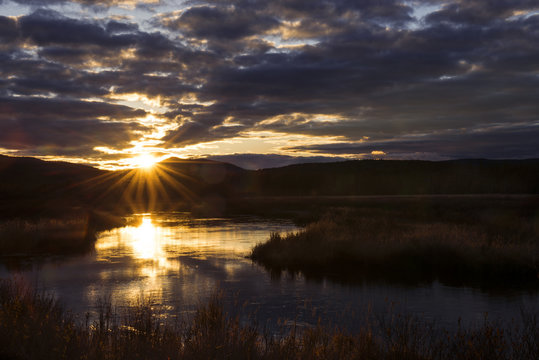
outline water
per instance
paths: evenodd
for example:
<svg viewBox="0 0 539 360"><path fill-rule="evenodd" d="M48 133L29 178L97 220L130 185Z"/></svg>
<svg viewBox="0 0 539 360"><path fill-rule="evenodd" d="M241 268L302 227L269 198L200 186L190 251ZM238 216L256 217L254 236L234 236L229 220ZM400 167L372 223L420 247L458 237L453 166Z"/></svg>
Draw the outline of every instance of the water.
<svg viewBox="0 0 539 360"><path fill-rule="evenodd" d="M185 213L140 214L140 225L128 226L100 233L93 252L84 256L52 260L32 265L18 275L53 293L76 314L92 312L98 300L106 298L117 304L135 302L143 296L151 298L154 304L161 305L170 314L189 313L220 289L229 312L237 311L243 316L253 312L261 325L275 326L279 319L307 326L315 324L317 319L354 329L364 324L367 312L376 317L391 311L415 316L448 328L455 327L459 320L466 326L479 324L486 318L506 321L519 320L521 309L538 310L539 293L509 289L501 294L486 293L477 289L445 286L437 282L414 287L379 283L366 283L358 285L341 285L326 281L308 281L301 276L285 274L279 279L273 278L268 272L245 257L255 244L267 240L271 231L292 232L297 229L291 222L247 217L228 219L193 219ZM8 276L9 270L0 267L0 276Z"/></svg>

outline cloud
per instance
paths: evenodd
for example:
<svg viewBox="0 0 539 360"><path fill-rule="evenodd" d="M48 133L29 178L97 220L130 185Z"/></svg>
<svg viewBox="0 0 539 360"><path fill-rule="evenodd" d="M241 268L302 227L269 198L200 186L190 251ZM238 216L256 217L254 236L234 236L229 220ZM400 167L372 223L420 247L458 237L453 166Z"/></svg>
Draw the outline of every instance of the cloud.
<svg viewBox="0 0 539 360"><path fill-rule="evenodd" d="M274 17L245 10L241 8L202 6L196 6L175 14L169 14L161 19L162 24L170 29L177 30L189 37L193 37L198 39L227 40L235 40L254 35L260 35L277 26L279 23Z"/></svg>
<svg viewBox="0 0 539 360"><path fill-rule="evenodd" d="M11 18L3 16L0 16L0 42L4 45L12 43L17 40L19 34L17 28L17 24L15 20Z"/></svg>
<svg viewBox="0 0 539 360"><path fill-rule="evenodd" d="M191 121L167 135L167 139L182 144L218 135L214 130L219 123L230 117L242 126L235 127L239 132L251 129L318 135L346 136L350 141L359 141L365 136L373 138L389 138L409 133L434 133L442 129L468 128L483 123L497 123L508 124L536 119L539 110L533 99L537 96L537 78L535 74L538 57L536 43L539 35L531 30L539 17L530 17L483 27L474 23L459 27L450 26L441 22L431 22L426 28L412 29L388 29L377 24L353 19L347 24L357 24L356 28L343 26L341 31L329 32L329 37L321 37L316 45L305 45L290 51L276 51L236 56L233 62L223 62L209 71L204 85L197 95L202 101L214 101L203 113L189 117ZM369 8L338 2L330 11L326 3L310 2L292 2L287 9L281 9L284 18L308 17L323 11L327 19L337 19L347 4L350 9L369 13ZM292 122L266 121L272 118L295 113L333 115L342 120L332 123L298 119ZM186 129L196 128L197 132L190 132Z"/></svg>
<svg viewBox="0 0 539 360"><path fill-rule="evenodd" d="M0 17L0 96L16 105L19 98L35 98L31 108L42 108L45 117L86 121L86 128L106 129L102 123L119 121L111 115L107 121L99 120L100 114L117 111L128 122L137 117L131 108L115 107L131 93L138 99L150 99L168 121L160 147L174 148L263 132L341 139L337 146L293 144L289 147L307 151L349 154L377 151L405 154L430 152L448 156L487 155L516 157L536 154L524 128L533 133L538 120L539 20L537 1L527 0L487 2L474 0L416 1L289 0L285 1L238 0L211 0L184 3L181 10L165 13L145 13L152 21L139 23L137 18L120 19L106 15L93 18L86 15L68 17L52 10L40 9L16 18ZM78 104L90 98L112 107L103 111L96 103L89 114L81 104L84 116L76 114L69 103ZM420 22L414 18L414 5L439 5ZM135 5L129 1L78 1L86 5ZM37 126L23 108L19 105L20 117L28 127ZM60 104L67 111L56 115L49 109ZM132 108L143 107L142 102L131 101ZM133 135L132 126L118 132ZM448 146L457 140L459 151ZM476 129L489 129L480 136ZM45 2L31 1L36 6Z"/></svg>
<svg viewBox="0 0 539 360"><path fill-rule="evenodd" d="M106 31L110 34L129 32L134 32L139 30L139 28L138 24L134 23L130 23L117 21L116 20L112 20L107 22L106 27Z"/></svg>
<svg viewBox="0 0 539 360"><path fill-rule="evenodd" d="M0 54L1 67L0 71L5 79L10 79L7 83L11 92L22 95L53 94L71 97L103 97L109 94L114 86L117 93L125 89L129 92L142 92L162 86L162 79L154 78L142 79L144 73L148 72L176 70L182 66L169 57L172 52L181 53L181 47L177 47L169 40L159 33L150 33L138 31L138 24L126 22L79 20L65 17L56 12L48 10L39 10L29 15L22 16L15 21L9 18L0 18L0 24L4 24L10 31L4 31L18 48L11 48ZM170 80L176 82L177 94L184 91L182 85L172 78ZM104 71L99 68L110 68L114 71Z"/></svg>
<svg viewBox="0 0 539 360"><path fill-rule="evenodd" d="M358 143L338 143L334 144L291 147L286 150L337 155L364 155L369 153L373 155L383 154L385 158L405 158L409 157L430 159L451 158L455 159L462 158L489 158L500 159L523 158L539 158L539 149L537 145L537 139L539 135L539 122L531 125L517 125L509 127L489 127L477 129L470 131L445 131L441 133L424 136L404 136L387 139L383 141L366 141Z"/></svg>
<svg viewBox="0 0 539 360"><path fill-rule="evenodd" d="M446 22L456 24L470 24L479 25L492 23L507 19L519 14L531 12L539 10L539 4L533 0L501 0L493 1L471 0L458 0L445 3L441 9L427 16L426 20L431 23L435 23Z"/></svg>
<svg viewBox="0 0 539 360"><path fill-rule="evenodd" d="M121 120L130 119L147 115L145 111L138 109L133 109L129 107L120 105L116 105L103 102L53 99L35 98L0 98L0 119L8 119L29 117L40 118L62 118L68 120L74 120L103 117L113 118L116 120Z"/></svg>
<svg viewBox="0 0 539 360"><path fill-rule="evenodd" d="M135 132L144 132L149 130L135 121L135 117L144 116L144 111L131 109L125 106L94 102L28 98L24 99L18 99L0 98L0 147L25 151L38 149L45 154L49 155L60 154L70 154L87 155L93 152L93 148L97 146L106 146L119 149L129 146L129 142L135 138Z"/></svg>
<svg viewBox="0 0 539 360"><path fill-rule="evenodd" d="M56 11L39 9L33 13L19 19L19 25L21 30L22 36L28 38L37 45L64 44L68 44L73 46L86 45L96 45L104 47L126 47L135 44L135 38L130 35L113 35L109 33L102 27L94 23L68 18L63 16Z"/></svg>
<svg viewBox="0 0 539 360"><path fill-rule="evenodd" d="M131 141L136 138L134 132L143 129L138 123L105 122L97 120L82 120L75 122L68 120L50 120L28 119L24 118L13 121L0 121L0 147L17 150L24 152L28 150L38 152L42 155L69 155L88 156L98 152L93 149L99 146L119 149L129 147Z"/></svg>
<svg viewBox="0 0 539 360"><path fill-rule="evenodd" d="M259 10L287 20L314 20L319 19L326 22L338 18L346 18L349 22L356 18L360 18L365 21L382 21L396 23L411 20L411 16L412 8L400 1L392 0L369 0L365 1L343 0L336 0L332 1L322 0L293 0L269 2L261 0L211 0L207 2L213 5L231 6L252 11Z"/></svg>
<svg viewBox="0 0 539 360"><path fill-rule="evenodd" d="M36 7L44 7L56 4L77 3L89 7L102 7L121 6L138 7L158 4L162 2L161 0L10 0L18 4Z"/></svg>

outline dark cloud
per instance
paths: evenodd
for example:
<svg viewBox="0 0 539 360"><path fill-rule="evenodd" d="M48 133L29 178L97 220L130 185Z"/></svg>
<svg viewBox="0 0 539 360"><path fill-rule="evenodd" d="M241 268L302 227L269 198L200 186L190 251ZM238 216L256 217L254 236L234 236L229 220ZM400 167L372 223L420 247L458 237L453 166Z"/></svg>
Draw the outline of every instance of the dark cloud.
<svg viewBox="0 0 539 360"><path fill-rule="evenodd" d="M37 60L15 54L13 56L0 60L1 67L0 72L6 80L6 89L13 93L20 95L42 95L46 96L59 95L63 95L67 97L82 97L82 98L105 95L109 92L104 88L105 84L92 84L88 81L84 80L84 73L70 68L63 64L42 60ZM53 54L65 60L67 56L71 56L66 63L74 62L76 52L63 51L66 49L48 49L52 50Z"/></svg>
<svg viewBox="0 0 539 360"><path fill-rule="evenodd" d="M534 0L500 0L494 1L472 0L459 0L446 3L441 9L427 16L426 20L431 23L447 22L457 24L487 24L507 19L520 13L518 12L539 10L539 3Z"/></svg>
<svg viewBox="0 0 539 360"><path fill-rule="evenodd" d="M128 32L133 32L138 31L139 27L138 24L123 22L113 20L107 22L105 30L110 34Z"/></svg>
<svg viewBox="0 0 539 360"><path fill-rule="evenodd" d="M62 118L66 120L74 120L103 117L113 118L116 120L128 119L145 116L147 112L139 109L135 110L129 107L120 105L116 105L103 102L96 102L72 100L33 98L19 99L21 98L0 98L0 119L4 120L22 118Z"/></svg>
<svg viewBox="0 0 539 360"><path fill-rule="evenodd" d="M19 35L16 22L14 19L4 16L0 16L0 43L6 45L4 44L9 44L16 41Z"/></svg>
<svg viewBox="0 0 539 360"><path fill-rule="evenodd" d="M254 35L261 35L270 29L279 25L277 19L272 16L263 14L259 15L250 11L243 10L242 8L199 6L187 9L176 16L169 16L162 19L163 24L167 27L175 30L179 30L187 36L199 39L225 40L234 40Z"/></svg>
<svg viewBox="0 0 539 360"><path fill-rule="evenodd" d="M147 72L164 71L176 71L181 65L171 58L172 52L180 53L182 51L160 33L149 33L138 31L136 24L125 22L109 21L104 23L93 21L83 21L65 17L55 12L47 10L39 10L29 15L20 17L17 22L8 18L1 18L11 32L3 31L18 42L21 50L24 41L40 46L35 49L38 59L29 51L19 50L5 51L0 58L2 65L0 72L4 79L11 79L6 82L11 92L23 95L47 95L54 94L69 97L100 97L109 94L112 87L116 87L116 94L124 89L130 92L144 92L151 88L155 89L159 87L157 78L144 81L138 77ZM95 67L115 67L114 72L94 71ZM125 58L121 51L126 51L126 55L137 59ZM176 80L176 88L183 88ZM182 89L174 93L182 93ZM167 62L162 60L167 56Z"/></svg>
<svg viewBox="0 0 539 360"><path fill-rule="evenodd" d="M129 147L131 141L135 139L134 131L141 130L141 126L137 123L104 122L96 120L82 120L75 122L68 120L19 119L12 121L0 121L0 147L18 150L24 152L28 150L38 151L43 155L69 155L86 156L97 153L93 148L99 146L120 149Z"/></svg>
<svg viewBox="0 0 539 360"><path fill-rule="evenodd" d="M30 127L38 123L18 102L17 97L42 97L39 104L35 99L31 109L41 109L46 119L86 121L84 127L107 130L99 116L126 120L140 116L134 109L115 107L102 109L100 105L121 94L138 93L159 100L170 123L177 126L162 138L165 147L176 147L246 135L251 131L336 137L343 140L337 148L325 145L302 148L309 151L347 154L366 153L379 150L403 154L428 153L454 157L483 156L503 157L536 156L536 147L527 134L535 132L539 111L539 29L539 5L533 0L470 1L324 0L210 0L184 3L185 8L172 13L156 14L151 22L140 26L133 20L75 18L41 9L17 18L0 17L0 95L15 104L18 120ZM420 22L414 21L412 5L440 5ZM82 1L78 4L109 6L127 1ZM100 98L102 103L92 105L93 116L80 99ZM64 101L65 114L53 113L50 109ZM71 101L80 105L80 115L67 104ZM44 1L34 0L25 4L45 5ZM118 110L118 116L105 115Z"/></svg>
<svg viewBox="0 0 539 360"><path fill-rule="evenodd" d="M115 148L123 148L128 146L130 141L135 138L135 132L142 132L150 130L133 121L133 117L144 115L142 110L133 110L128 107L94 102L72 101L49 99L12 99L0 98L0 147L25 151L38 149L46 155L69 154L87 155L94 152L93 148L97 146L105 146ZM97 118L108 118L113 120L104 121Z"/></svg>
<svg viewBox="0 0 539 360"><path fill-rule="evenodd" d="M233 5L235 8L244 9L251 11L260 10L286 20L300 20L312 21L321 20L325 22L332 21L337 18L345 17L348 23L353 20L359 18L365 21L382 21L390 23L399 23L411 20L412 8L400 1L394 0L367 0L363 1L347 0L292 0L278 1L248 0L210 0L206 2L214 5L229 6Z"/></svg>
<svg viewBox="0 0 539 360"><path fill-rule="evenodd" d="M136 40L132 35L113 35L109 33L102 27L94 23L68 18L63 16L56 11L39 9L30 15L22 17L19 21L22 36L30 39L31 41L40 46L54 44L68 44L73 46L90 45L96 45L106 47L126 47L134 44Z"/></svg>
<svg viewBox="0 0 539 360"><path fill-rule="evenodd" d="M536 143L539 135L539 123L529 125L518 125L510 127L499 127L481 128L465 131L448 131L421 136L406 136L388 139L384 141L365 141L361 142L293 147L286 149L294 151L309 151L317 153L340 155L368 155L374 152L381 152L385 153L376 155L388 158L403 158L403 154L409 157L430 159L486 158L502 159L519 158L539 158L539 148Z"/></svg>
<svg viewBox="0 0 539 360"><path fill-rule="evenodd" d="M122 5L130 5L143 6L157 3L153 0L139 0L135 1L131 0L10 0L18 4L36 7L43 7L52 5L57 4L72 3L76 3L80 4L84 6L93 7L106 7Z"/></svg>
<svg viewBox="0 0 539 360"><path fill-rule="evenodd" d="M446 129L469 128L482 123L510 124L515 122L536 120L539 109L534 100L537 96L537 43L539 38L534 26L538 17L532 16L486 26L470 21L458 27L432 21L427 28L409 29L391 29L353 19L337 31L329 31L330 37L320 37L318 43L287 51L236 56L233 63L223 63L208 74L206 83L198 96L205 101L217 101L202 114L194 117L176 132L168 135L167 139L181 144L196 142L194 134L205 140L212 136L219 136L215 126L230 116L243 126L233 128L238 132L247 129L265 130L321 136L334 135L358 141L364 137L389 139L406 134L426 134ZM355 5L337 1L330 11L326 2L282 2L288 9L280 8L282 17L288 19L306 17L318 21L313 15L322 12L328 19L348 9L368 12L369 7L359 2ZM311 117L317 114L333 116L344 121L319 121ZM523 2L516 4L511 13L528 5ZM235 2L236 6L250 7L242 2ZM262 121L273 117L279 117L273 121ZM197 128L195 133L187 130Z"/></svg>

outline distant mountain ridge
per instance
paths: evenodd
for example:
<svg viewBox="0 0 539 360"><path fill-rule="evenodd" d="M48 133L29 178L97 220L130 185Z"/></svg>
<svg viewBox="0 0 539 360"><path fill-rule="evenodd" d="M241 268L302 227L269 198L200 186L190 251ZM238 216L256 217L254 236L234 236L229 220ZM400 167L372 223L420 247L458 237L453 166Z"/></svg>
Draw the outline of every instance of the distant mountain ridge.
<svg viewBox="0 0 539 360"><path fill-rule="evenodd" d="M161 162L151 171L141 169L112 171L101 170L85 165L64 162L46 161L25 157L0 156L0 214L9 214L13 212L66 207L87 207L118 206L128 203L140 203L151 201L155 203L188 201L194 203L213 197L222 199L274 196L422 195L437 194L539 194L539 159L517 160L489 160L477 159L442 161L438 162L411 160L356 160L328 163L311 163L291 165L279 168L255 170L246 170L231 164L205 159L187 159L170 158Z"/></svg>
<svg viewBox="0 0 539 360"><path fill-rule="evenodd" d="M465 159L463 160L437 161L405 160L355 160L331 163L314 163L291 165L280 168L259 170L257 176L258 182L258 190L268 195L415 195L440 194L539 194L539 159L517 160L499 160Z"/></svg>

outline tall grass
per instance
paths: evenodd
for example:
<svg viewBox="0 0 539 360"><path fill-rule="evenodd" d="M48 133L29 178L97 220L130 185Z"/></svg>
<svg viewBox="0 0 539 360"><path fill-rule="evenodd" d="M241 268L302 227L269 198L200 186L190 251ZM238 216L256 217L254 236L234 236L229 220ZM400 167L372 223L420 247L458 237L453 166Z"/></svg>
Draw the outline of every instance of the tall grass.
<svg viewBox="0 0 539 360"><path fill-rule="evenodd" d="M36 220L18 219L7 220L0 224L0 251L3 255L7 254L22 253L26 254L59 253L83 252L89 249L95 239L93 232L88 228L88 219L80 217L81 218L53 219L40 219Z"/></svg>
<svg viewBox="0 0 539 360"><path fill-rule="evenodd" d="M510 217L505 222L500 214L477 221L467 221L430 218L426 220L403 213L382 211L370 213L348 210L332 211L298 232L285 234L273 233L268 241L253 247L250 257L278 274L281 270L300 271L309 276L331 276L345 280L357 280L377 278L402 281L421 281L439 279L445 283L467 284L493 282L498 284L518 282L537 286L539 271L539 226L531 219Z"/></svg>
<svg viewBox="0 0 539 360"><path fill-rule="evenodd" d="M125 221L120 217L101 212L88 212L84 213L76 213L59 217L21 218L7 219L0 223L0 254L4 255L19 254L29 255L44 254L65 254L84 253L93 248L97 231L118 226L124 225Z"/></svg>
<svg viewBox="0 0 539 360"><path fill-rule="evenodd" d="M77 320L51 296L34 291L20 281L4 280L0 282L0 359L243 359L493 359L537 359L539 355L539 319L535 313L525 314L522 323L500 324L486 319L483 323L473 328L463 328L450 332L438 329L415 318L389 312L376 317L358 332L353 334L340 329L319 325L301 330L295 327L289 328L277 334L259 330L255 323L242 324L237 317L230 316L225 311L220 296L214 296L207 303L200 306L191 318L166 318L148 299L129 306L114 307L108 302L102 302L98 307L98 314L95 319Z"/></svg>

